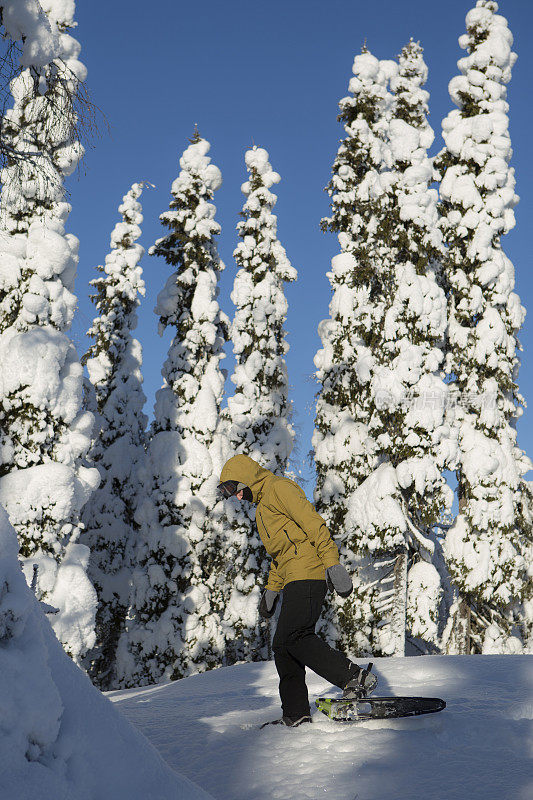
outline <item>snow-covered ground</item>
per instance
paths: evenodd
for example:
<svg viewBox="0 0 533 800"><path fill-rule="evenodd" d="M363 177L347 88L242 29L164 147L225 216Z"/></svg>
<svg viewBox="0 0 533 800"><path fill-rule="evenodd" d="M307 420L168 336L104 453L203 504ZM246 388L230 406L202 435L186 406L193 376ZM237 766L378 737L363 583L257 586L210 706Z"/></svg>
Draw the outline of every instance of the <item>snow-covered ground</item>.
<svg viewBox="0 0 533 800"><path fill-rule="evenodd" d="M441 713L414 718L346 724L333 722L316 711L312 724L293 729L277 726L260 730L255 725L280 716L276 671L273 662L242 664L190 677L170 684L116 692L108 695L135 726L140 729L172 767L196 782L218 800L316 800L323 797L350 800L529 800L533 795L533 691L533 656L429 656L375 660L375 668L381 682L377 694L415 694L445 698L448 707ZM308 674L310 696L338 692L317 676Z"/></svg>
<svg viewBox="0 0 533 800"><path fill-rule="evenodd" d="M313 724L291 729L279 726L258 729L260 723L280 716L276 674L273 662L242 664L193 676L177 682L109 693L110 703L65 653L19 568L17 537L0 508L0 800L213 800L317 800L325 796L339 800L529 800L533 795L533 693L533 656L418 657L376 660L380 694L415 694L444 697L448 705L444 712L420 717L350 724L336 723L315 712ZM311 673L308 683L312 696L338 691Z"/></svg>

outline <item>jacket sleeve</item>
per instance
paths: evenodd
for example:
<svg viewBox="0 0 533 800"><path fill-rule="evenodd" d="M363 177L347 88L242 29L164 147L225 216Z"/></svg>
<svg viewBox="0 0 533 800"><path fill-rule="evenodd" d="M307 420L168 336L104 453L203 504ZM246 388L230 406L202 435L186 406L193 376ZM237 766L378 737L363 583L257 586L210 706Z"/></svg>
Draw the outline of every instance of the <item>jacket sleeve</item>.
<svg viewBox="0 0 533 800"><path fill-rule="evenodd" d="M274 561L271 561L267 584L265 588L275 592L279 592L283 586L283 581L279 575L276 568Z"/></svg>
<svg viewBox="0 0 533 800"><path fill-rule="evenodd" d="M279 508L304 531L316 549L318 556L322 562L325 569L339 563L339 553L324 520L307 499L302 489L289 480L284 480L277 483L274 490Z"/></svg>

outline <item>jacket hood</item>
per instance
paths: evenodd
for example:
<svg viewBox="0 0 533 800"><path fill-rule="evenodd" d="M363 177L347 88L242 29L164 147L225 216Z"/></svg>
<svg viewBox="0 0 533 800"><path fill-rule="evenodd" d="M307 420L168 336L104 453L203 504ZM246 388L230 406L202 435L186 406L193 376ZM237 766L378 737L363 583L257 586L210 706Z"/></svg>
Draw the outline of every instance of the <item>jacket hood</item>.
<svg viewBox="0 0 533 800"><path fill-rule="evenodd" d="M262 467L255 461L251 458L242 454L231 457L225 464L220 475L220 484L230 479L246 484L252 492L253 498L253 502L259 502L265 486L268 482L276 477L272 472Z"/></svg>

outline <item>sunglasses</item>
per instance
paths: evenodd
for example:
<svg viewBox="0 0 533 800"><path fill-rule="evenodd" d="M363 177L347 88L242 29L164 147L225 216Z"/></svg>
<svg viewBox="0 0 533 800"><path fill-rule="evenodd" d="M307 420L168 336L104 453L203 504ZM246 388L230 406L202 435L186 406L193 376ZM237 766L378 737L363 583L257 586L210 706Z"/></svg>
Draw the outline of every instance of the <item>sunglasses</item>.
<svg viewBox="0 0 533 800"><path fill-rule="evenodd" d="M218 485L218 489L219 491L225 499L229 498L238 492L238 482L233 480L228 480Z"/></svg>
<svg viewBox="0 0 533 800"><path fill-rule="evenodd" d="M253 495L251 490L245 483L229 480L218 485L218 489L219 491L225 499L232 497L242 490L244 499L250 502L253 502Z"/></svg>

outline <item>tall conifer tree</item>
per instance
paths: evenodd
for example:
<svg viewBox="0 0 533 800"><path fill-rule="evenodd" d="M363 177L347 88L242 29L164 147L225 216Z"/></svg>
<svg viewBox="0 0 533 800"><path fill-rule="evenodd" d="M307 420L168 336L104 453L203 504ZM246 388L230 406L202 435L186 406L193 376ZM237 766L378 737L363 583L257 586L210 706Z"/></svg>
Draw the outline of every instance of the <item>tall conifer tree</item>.
<svg viewBox="0 0 533 800"><path fill-rule="evenodd" d="M469 54L457 62L461 74L450 81L450 95L457 108L443 120L444 149L435 162L441 177L441 226L447 246L447 277L450 285L448 365L457 399L459 453L458 481L459 513L446 538L445 551L450 572L458 591L445 645L449 652L516 652L525 636L521 602L527 589L526 564L522 554L532 528L522 511L523 474L533 465L516 443L516 422L522 412L523 400L517 387L520 343L517 335L526 314L514 289L514 267L502 249L502 237L514 226L515 186L514 171L509 165L512 152L508 128L506 89L517 56L511 51L513 39L505 18L497 14L498 4L490 0L479 0L466 17L467 32L458 41Z"/></svg>
<svg viewBox="0 0 533 800"><path fill-rule="evenodd" d="M383 652L404 656L409 634L420 640L417 646L424 648L423 639L438 643L442 588L439 573L433 562L435 554L433 527L444 510L450 510L453 495L442 473L456 453L446 415L447 387L442 378L446 324L446 301L442 271L442 235L438 229L437 192L429 186L433 179L432 163L426 154L435 137L427 120L429 95L423 88L428 76L421 46L412 40L400 53L398 74L390 79L394 102L386 138L390 149L389 170L382 175L383 192L379 199L378 236L384 245L379 269L387 295L379 346L375 341L371 388L379 404L370 427L380 447L381 458L394 467L393 494L405 516L401 541L391 535L386 517L376 521L367 546L385 562L385 576L378 585L384 589L384 597L380 598L379 640ZM352 509L353 537L364 542L365 529L359 507L368 503L364 483Z"/></svg>
<svg viewBox="0 0 533 800"><path fill-rule="evenodd" d="M217 301L219 272L224 268L217 251L215 239L220 230L211 199L221 184L220 170L209 162L209 143L196 133L180 160L181 171L172 186L173 201L160 219L170 233L158 240L149 253L163 257L173 270L156 303L161 334L169 325L176 330L162 372L164 384L157 394L144 478L145 493L135 519L141 527L129 617L120 645L117 663L119 685L137 685L178 678L221 664L225 641L221 630L218 581L221 556L211 511L216 503L216 485L222 467L223 449L219 421L224 378L220 365L229 324Z"/></svg>
<svg viewBox="0 0 533 800"><path fill-rule="evenodd" d="M441 281L442 238L437 226L437 193L431 189L432 167L426 152L434 137L427 121L427 93L422 89L428 75L420 46L412 41L402 52L399 65L379 61L366 51L355 60L350 92L355 96L341 101L341 117L348 135L339 150L330 187L333 215L323 226L338 232L343 253L333 259L331 319L320 325L325 348L315 358L323 388L317 406L317 429L314 439L317 454L319 506L329 515L334 534L340 538L343 555L356 574L356 593L347 603L333 599L330 634L354 656L364 652L404 655L409 628L414 639L437 640L441 589L439 573L432 563L435 549L431 528L453 498L441 472L454 452L445 418L446 388L442 378L447 303Z"/></svg>
<svg viewBox="0 0 533 800"><path fill-rule="evenodd" d="M138 474L144 463L146 418L142 410L146 400L142 387L142 352L140 343L132 336L136 327L139 296L146 294L140 264L145 249L135 242L141 236L142 208L139 200L143 184L135 183L124 197L119 209L122 218L111 233L111 251L99 269L101 276L91 282L97 293L93 297L98 313L88 334L95 340L84 358L96 396L98 423L95 441L90 452L91 462L100 470L102 482L84 509L82 518L86 530L81 540L90 547L89 575L98 593L95 646L85 657L84 664L93 682L104 690L113 688L117 645L124 626L129 600L129 588L139 527L135 520L136 501L142 492Z"/></svg>
<svg viewBox="0 0 533 800"><path fill-rule="evenodd" d="M67 336L76 305L74 282L78 260L78 239L64 230L71 208L65 201L64 179L75 169L83 153L77 134L76 104L80 82L86 78L85 66L78 60L80 45L69 33L74 27L74 3L48 0L45 7L49 26L55 40L53 61L29 65L10 84L15 104L5 115L1 133L14 153L33 155L9 160L1 176L3 190L0 207L0 249L3 264L0 281L0 418L1 428L0 497L19 536L21 556L26 560L28 579L32 574L32 564L39 564L37 592L60 610L52 620L57 635L71 655L78 658L93 644L96 594L86 576L88 549L79 543L79 512L99 481L97 470L85 468L83 460L90 443L93 415L82 411L82 370L75 349Z"/></svg>
<svg viewBox="0 0 533 800"><path fill-rule="evenodd" d="M288 399L288 380L285 356L289 348L283 328L288 311L282 283L296 280L297 275L277 237L277 217L271 212L278 198L269 190L281 177L271 167L267 150L253 146L244 156L250 178L241 186L246 199L238 226L241 241L234 253L238 269L231 298L236 307L231 333L236 361L235 371L232 377L236 392L229 400L225 416L228 420L231 454L243 453L277 474L284 475L293 445L294 433L290 420L291 411ZM269 628L258 616L259 593L268 571L268 565L255 525L255 508L227 505L228 523L226 561L230 568L228 573L229 589L224 619L229 633L227 647L229 660L249 659L260 660L267 657Z"/></svg>
<svg viewBox="0 0 533 800"><path fill-rule="evenodd" d="M337 232L341 253L332 259L332 270L327 274L334 292L329 309L330 317L319 324L322 347L315 356L316 376L319 382L313 443L317 471L316 508L322 515L339 547L343 561L354 576L355 591L347 601L331 598L331 606L324 615L323 631L327 638L353 655L380 650L373 622L379 616L375 606L380 593L364 587L373 578L371 559L362 557L360 545L352 540L346 529L348 510L355 491L379 464L380 447L371 430L371 422L376 411L371 382L375 346L378 341L387 302L385 290L379 271L382 243L378 237L380 181L390 158L386 137L393 101L388 86L391 76L397 72L397 65L374 58L365 46L353 65L354 76L349 83L350 96L341 99L339 120L343 123L346 136L341 142L333 167L333 175L327 189L331 199L332 217L322 220L322 229Z"/></svg>

